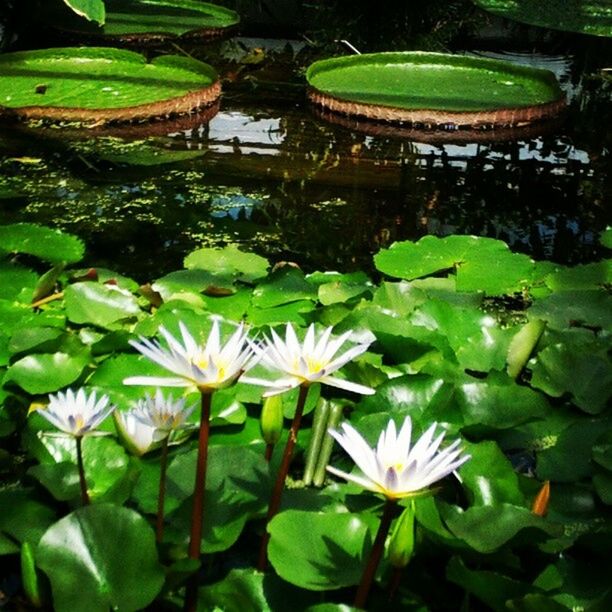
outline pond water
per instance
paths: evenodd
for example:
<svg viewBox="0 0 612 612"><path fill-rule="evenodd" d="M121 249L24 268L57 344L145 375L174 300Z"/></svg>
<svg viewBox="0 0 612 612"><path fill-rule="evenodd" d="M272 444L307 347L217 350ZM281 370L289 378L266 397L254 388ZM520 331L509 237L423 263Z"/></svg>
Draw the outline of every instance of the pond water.
<svg viewBox="0 0 612 612"><path fill-rule="evenodd" d="M609 124L612 118L610 99L612 84L569 52L562 55L491 53L482 54L553 69L572 103L565 119L530 133L480 132L478 138L462 132L417 133L395 128L377 130L370 124L336 125L317 115L306 103L302 79L285 56L292 51L279 51L270 74L242 63L227 85L219 112L208 122L205 117L176 125L158 125L158 135L142 140L136 131L124 141L79 135L68 130L0 127L0 222L32 221L62 228L81 236L88 244L88 263L107 266L146 281L181 266L183 256L195 247L235 243L276 260L295 261L306 269L371 269L371 254L396 240L416 239L425 234L474 234L503 238L516 250L566 264L598 259L597 235L610 221L605 205L611 188ZM242 40L246 48L265 47L266 41Z"/></svg>

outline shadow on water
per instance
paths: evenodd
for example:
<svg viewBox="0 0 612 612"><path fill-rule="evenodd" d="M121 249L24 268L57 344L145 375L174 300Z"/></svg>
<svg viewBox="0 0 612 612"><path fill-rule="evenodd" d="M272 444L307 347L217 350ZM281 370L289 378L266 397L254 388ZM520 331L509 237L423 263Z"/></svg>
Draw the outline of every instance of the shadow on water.
<svg viewBox="0 0 612 612"><path fill-rule="evenodd" d="M380 132L330 122L307 106L302 88L281 97L263 87L227 87L220 111L213 117L196 118L166 129L158 124L156 136L140 140L142 134L119 134L128 140L76 136L65 130L0 130L0 209L2 222L30 221L61 227L86 239L89 263L108 266L146 281L181 266L183 256L194 247L234 242L276 260L294 260L307 269L371 269L371 254L397 240L416 239L425 234L474 234L503 238L517 250L568 264L598 258L597 235L610 220L604 204L610 192L610 136L601 126L610 124L610 81L593 76L576 76L571 57L534 55L505 58L552 68L566 90L571 104L565 122L517 134L464 134L454 143L446 131L421 135L388 126Z"/></svg>

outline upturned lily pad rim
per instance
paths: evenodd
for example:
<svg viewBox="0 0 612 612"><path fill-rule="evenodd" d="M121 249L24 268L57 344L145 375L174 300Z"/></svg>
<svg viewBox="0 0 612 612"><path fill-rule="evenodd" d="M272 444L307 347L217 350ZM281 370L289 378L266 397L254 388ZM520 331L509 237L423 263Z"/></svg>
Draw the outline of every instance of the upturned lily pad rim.
<svg viewBox="0 0 612 612"><path fill-rule="evenodd" d="M306 78L309 84L307 95L311 102L336 113L395 123L409 123L419 127L429 128L445 125L473 127L521 126L553 117L559 114L566 106L565 96L552 72L545 70L511 63L495 59L431 52L409 51L407 52L387 52L335 57L317 61L310 65L306 73ZM516 105L488 110L464 110L421 108L404 108L390 105L357 101L317 89L313 84L315 77L322 72L360 65L365 66L382 62L396 63L406 66L412 64L416 65L426 63L451 64L459 68L466 67L482 68L488 71L502 71L542 82L551 90L550 99L542 103L521 106Z"/></svg>
<svg viewBox="0 0 612 612"><path fill-rule="evenodd" d="M214 7L218 12L226 14L228 22L226 26L204 26L188 30L181 34L164 31L163 26L158 30L146 31L138 31L119 33L107 33L104 26L96 28L90 27L82 29L74 28L61 28L60 32L73 40L86 41L102 45L122 45L140 47L154 47L162 45L170 41L198 42L214 40L231 36L237 32L240 22L240 15L227 7L205 2L199 2L203 11L207 7ZM112 21L113 16L112 5L107 7L106 24Z"/></svg>
<svg viewBox="0 0 612 612"><path fill-rule="evenodd" d="M99 59L98 53L113 53L116 61L136 62L153 65L168 65L174 58L182 64L180 68L202 76L203 86L180 95L152 102L122 107L108 108L88 108L71 106L33 105L11 107L0 105L0 120L47 120L51 122L65 122L92 123L96 126L156 120L183 115L212 106L217 102L221 94L221 86L218 74L212 66L200 61L180 56L162 55L149 62L140 54L123 49L110 49L106 47L66 47L53 49L43 49L0 54L0 70L3 65L26 58L35 59L40 58L44 60L50 53L64 55L66 59Z"/></svg>
<svg viewBox="0 0 612 612"><path fill-rule="evenodd" d="M313 115L322 120L349 130L362 133L379 138L389 138L419 142L432 145L482 143L496 143L530 139L551 133L562 124L562 118L558 116L525 125L492 127L486 125L478 126L460 126L453 125L451 129L445 129L441 125L430 127L416 127L410 124L406 125L352 116L332 111L320 106L313 106Z"/></svg>

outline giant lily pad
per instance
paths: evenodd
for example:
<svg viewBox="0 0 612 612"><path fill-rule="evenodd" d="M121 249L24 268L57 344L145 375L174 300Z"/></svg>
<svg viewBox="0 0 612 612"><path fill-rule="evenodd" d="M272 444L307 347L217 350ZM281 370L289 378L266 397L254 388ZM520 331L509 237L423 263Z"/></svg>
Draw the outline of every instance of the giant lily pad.
<svg viewBox="0 0 612 612"><path fill-rule="evenodd" d="M211 66L190 58L169 55L158 57L149 63L142 55L123 50L103 48L61 48L10 53L0 56L0 118L44 119L103 123L111 121L136 121L186 113L215 102L221 93L217 74Z"/></svg>
<svg viewBox="0 0 612 612"><path fill-rule="evenodd" d="M447 125L475 127L486 125L504 126L524 124L554 116L565 106L564 96L553 74L547 71L490 59L447 54L415 52L392 52L333 58L316 62L309 67L306 75L311 88L308 96L316 104L335 112L372 119L410 123L426 126Z"/></svg>
<svg viewBox="0 0 612 612"><path fill-rule="evenodd" d="M612 0L472 0L478 5L486 10L506 18L534 25L560 30L572 31L601 36L612 37Z"/></svg>
<svg viewBox="0 0 612 612"><path fill-rule="evenodd" d="M106 18L102 27L96 27L92 24L79 23L79 31L88 37L115 42L145 44L156 43L178 38L211 39L220 37L234 30L241 19L237 13L225 7L205 2L190 0L106 0Z"/></svg>

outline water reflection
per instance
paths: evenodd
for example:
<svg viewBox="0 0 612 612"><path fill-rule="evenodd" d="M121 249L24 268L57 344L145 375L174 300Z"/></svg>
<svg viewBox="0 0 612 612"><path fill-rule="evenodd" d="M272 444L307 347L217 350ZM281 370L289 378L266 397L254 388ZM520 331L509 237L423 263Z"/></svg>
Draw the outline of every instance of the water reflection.
<svg viewBox="0 0 612 612"><path fill-rule="evenodd" d="M76 232L89 243L89 259L148 280L180 266L185 253L196 246L237 242L271 258L295 260L307 269L371 267L371 254L394 240L418 237L425 234L469 233L504 238L518 250L564 262L584 261L597 256L595 237L610 220L604 204L610 192L610 134L600 128L610 122L610 82L587 79L576 93L565 124L549 126L549 134L515 133L510 141L424 142L398 131L370 133L330 123L311 114L301 92L281 98L261 92L227 92L220 112L212 120L175 126L149 140L122 144L110 139L73 139L67 134L0 132L0 213L2 222L25 220L51 224Z"/></svg>

